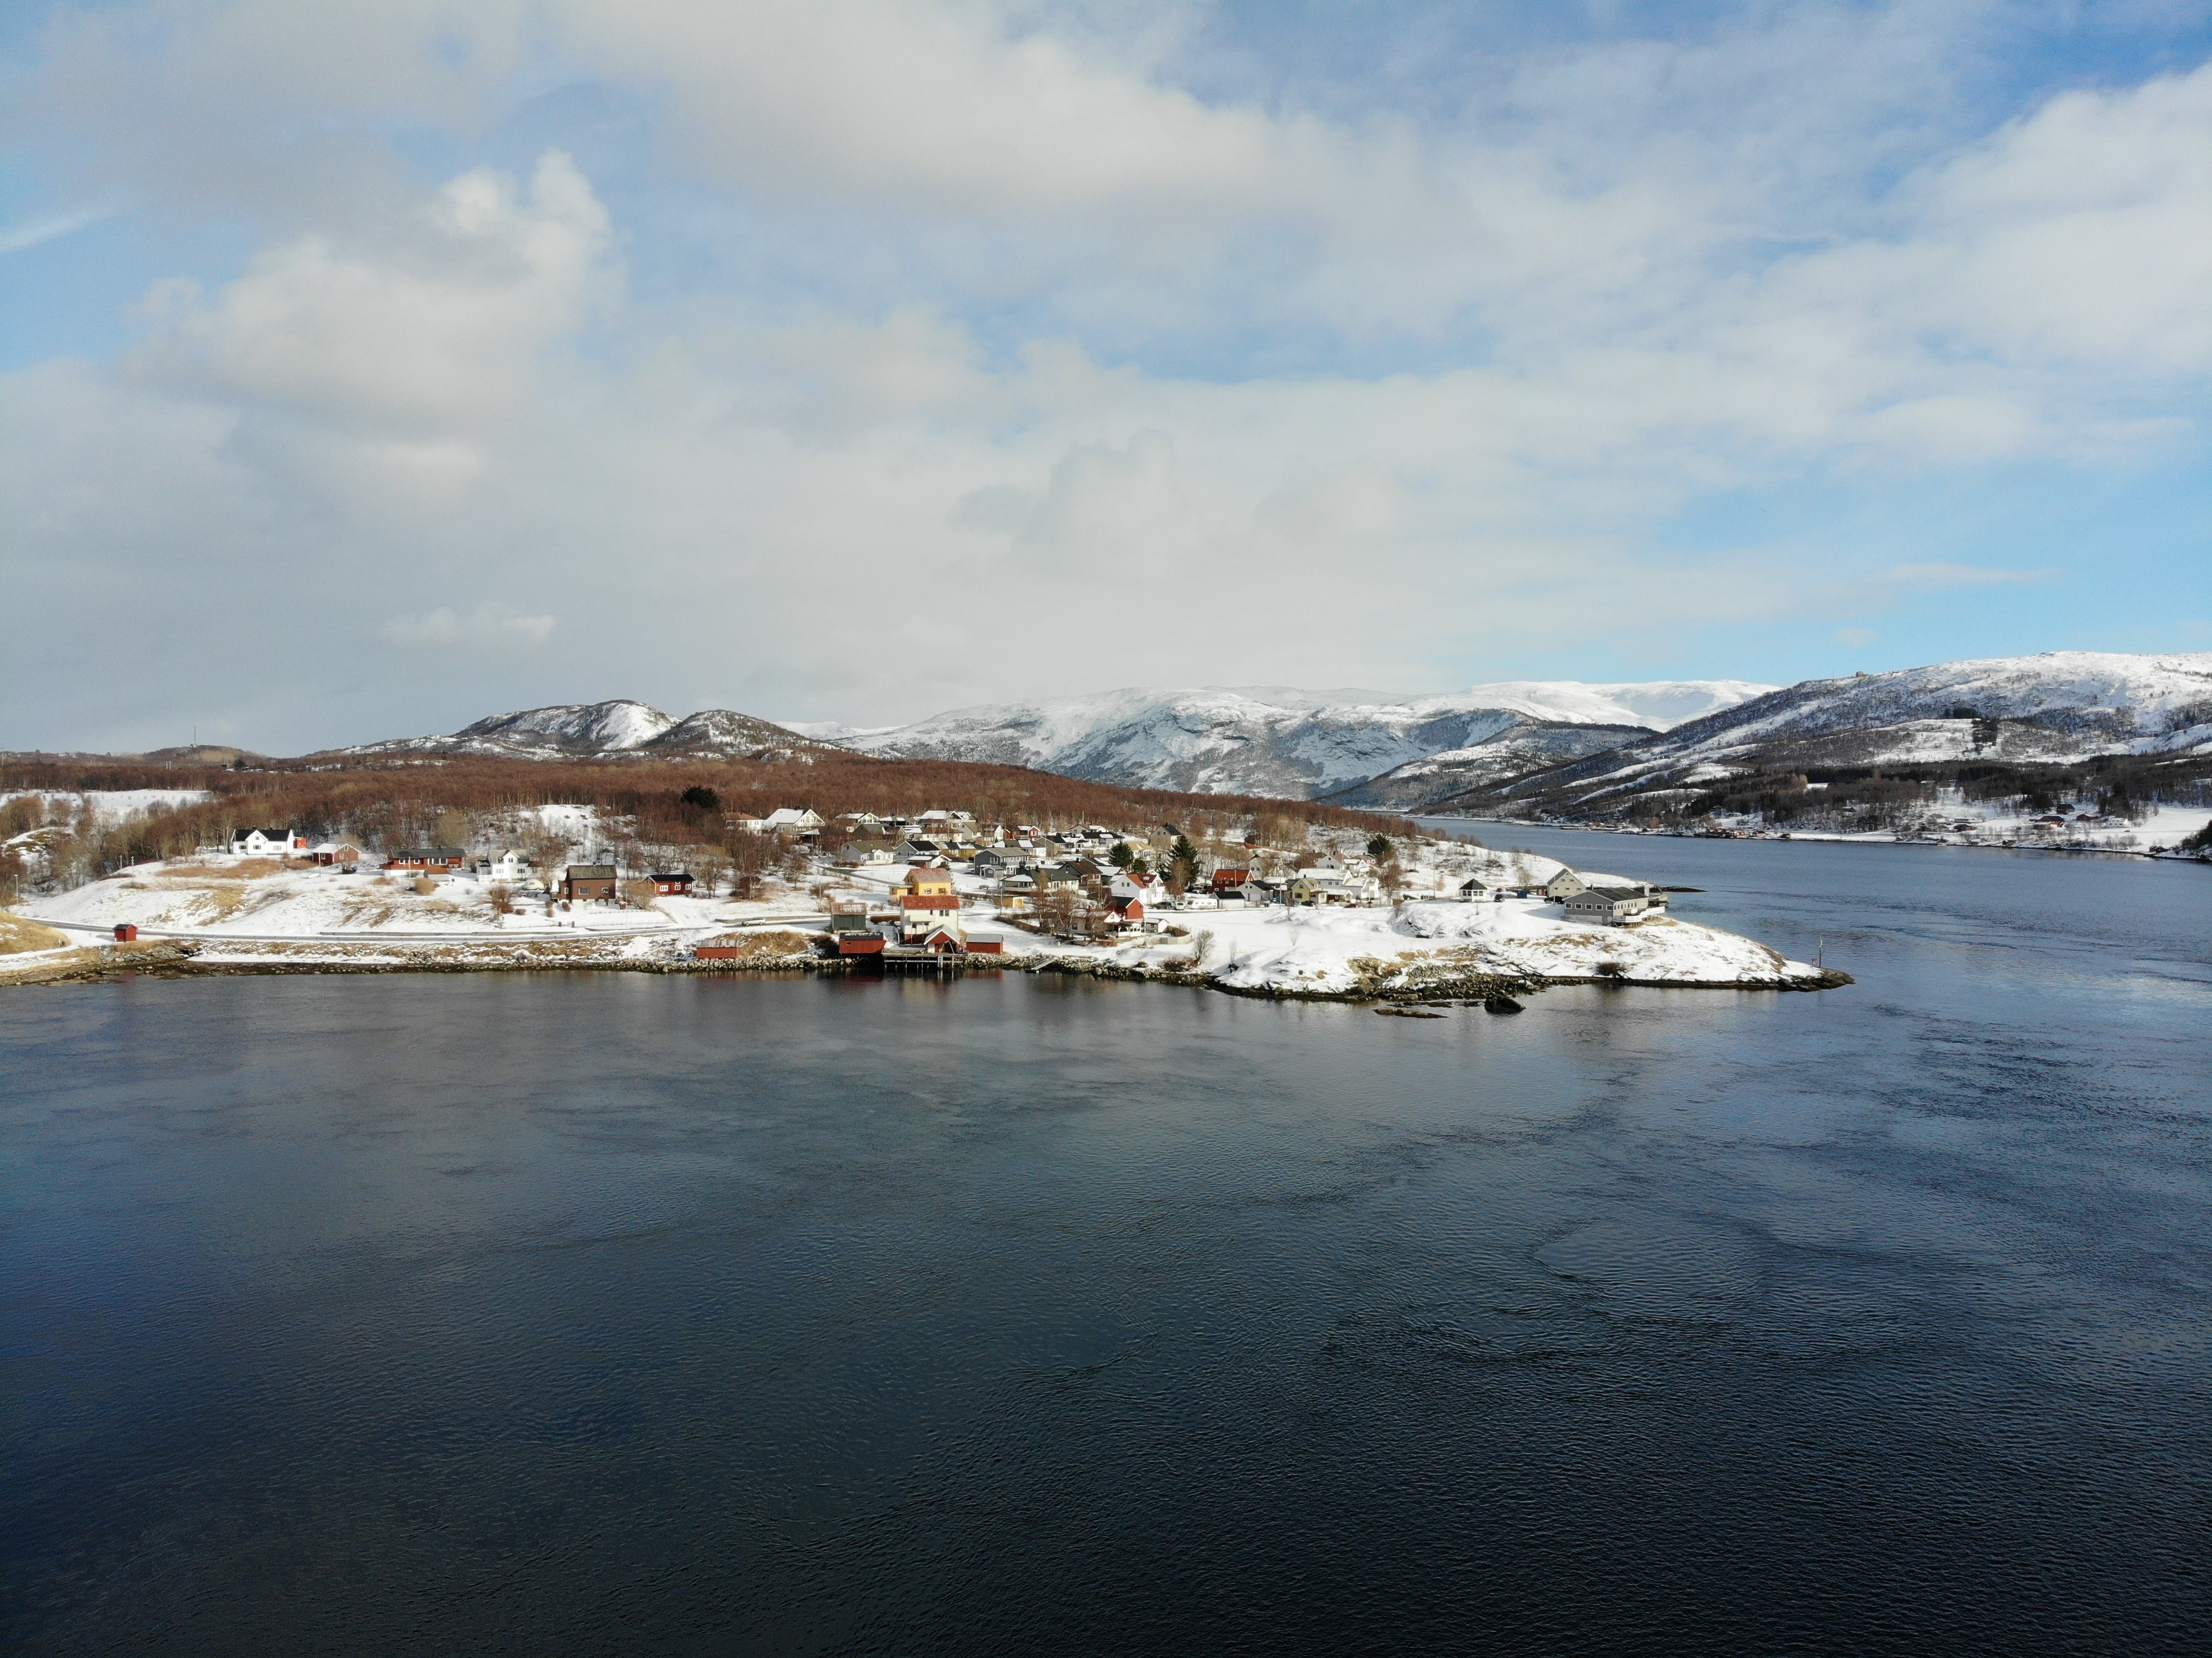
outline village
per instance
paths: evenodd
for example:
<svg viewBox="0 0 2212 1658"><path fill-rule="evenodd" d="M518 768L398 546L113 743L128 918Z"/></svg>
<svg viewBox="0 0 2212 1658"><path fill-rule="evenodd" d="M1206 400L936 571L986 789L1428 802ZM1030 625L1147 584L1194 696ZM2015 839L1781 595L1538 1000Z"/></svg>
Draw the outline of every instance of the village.
<svg viewBox="0 0 2212 1658"><path fill-rule="evenodd" d="M1820 973L1750 940L1673 917L1669 894L1640 880L1575 870L1549 858L1413 829L1395 835L1283 817L1186 824L1025 823L948 807L899 816L790 808L729 820L720 845L642 846L592 808L545 807L477 822L483 833L380 850L272 824L243 828L193 853L37 896L21 913L73 945L188 942L198 963L283 970L411 964L627 966L714 971L778 967L893 974L1046 968L1177 978L1253 993L1338 996L1406 995L1460 979L1797 987Z"/></svg>

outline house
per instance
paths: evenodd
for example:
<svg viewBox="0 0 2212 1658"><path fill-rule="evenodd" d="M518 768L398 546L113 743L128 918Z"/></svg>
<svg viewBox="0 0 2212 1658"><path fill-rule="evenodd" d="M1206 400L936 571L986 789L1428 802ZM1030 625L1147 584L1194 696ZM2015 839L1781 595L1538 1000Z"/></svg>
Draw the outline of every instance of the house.
<svg viewBox="0 0 2212 1658"><path fill-rule="evenodd" d="M653 884L657 896L690 896L694 879L688 872L653 872L649 878Z"/></svg>
<svg viewBox="0 0 2212 1658"><path fill-rule="evenodd" d="M894 861L890 848L880 843L868 844L854 841L840 847L833 855L833 861L841 867L851 868L887 864Z"/></svg>
<svg viewBox="0 0 2212 1658"><path fill-rule="evenodd" d="M900 927L902 938L911 942L947 926L957 930L961 902L954 888L949 871L918 866L909 871L907 883L899 890Z"/></svg>
<svg viewBox="0 0 2212 1658"><path fill-rule="evenodd" d="M1589 883L1572 869L1564 868L1542 886L1543 896L1549 900L1559 902L1586 890Z"/></svg>
<svg viewBox="0 0 2212 1658"><path fill-rule="evenodd" d="M703 941L695 947L695 959L726 959L743 958L753 953L747 941L738 935L727 934Z"/></svg>
<svg viewBox="0 0 2212 1658"><path fill-rule="evenodd" d="M1004 940L999 938L970 937L967 941L967 950L970 955L1002 955L1004 951Z"/></svg>
<svg viewBox="0 0 2212 1658"><path fill-rule="evenodd" d="M507 849L492 856L477 859L474 872L481 877L495 883L512 884L526 879L531 867L530 860L517 851Z"/></svg>
<svg viewBox="0 0 2212 1658"><path fill-rule="evenodd" d="M313 848L309 854L313 861L319 865L336 865L346 868L356 866L362 861L362 854L360 847L353 843L326 841Z"/></svg>
<svg viewBox="0 0 2212 1658"><path fill-rule="evenodd" d="M1218 896L1228 893L1244 885L1251 878L1251 872L1249 868L1224 865L1215 869L1210 882L1211 890Z"/></svg>
<svg viewBox="0 0 2212 1658"><path fill-rule="evenodd" d="M286 828L252 828L234 834L230 847L232 853L243 856L286 856L295 851L307 851L309 845L307 839Z"/></svg>
<svg viewBox="0 0 2212 1658"><path fill-rule="evenodd" d="M972 870L978 875L1000 875L1012 866L1012 861L1000 852L987 847L977 852L969 861Z"/></svg>
<svg viewBox="0 0 2212 1658"><path fill-rule="evenodd" d="M964 938L952 928L940 926L928 932L919 940L922 948L933 953L943 954L965 954L967 947Z"/></svg>
<svg viewBox="0 0 2212 1658"><path fill-rule="evenodd" d="M1108 890L1111 896L1152 900L1157 899L1159 884L1151 874L1117 870L1108 881Z"/></svg>
<svg viewBox="0 0 2212 1658"><path fill-rule="evenodd" d="M1107 867L1086 857L1077 857L1065 859L1058 868L1079 882L1092 882L1103 879Z"/></svg>
<svg viewBox="0 0 2212 1658"><path fill-rule="evenodd" d="M460 869L468 858L465 848L444 847L414 847L400 848L386 858L385 867L387 871L405 870L451 873Z"/></svg>
<svg viewBox="0 0 2212 1658"><path fill-rule="evenodd" d="M854 935L870 932L870 923L865 913L841 911L832 913L828 919L828 931L835 937Z"/></svg>
<svg viewBox="0 0 2212 1658"><path fill-rule="evenodd" d="M943 848L939 842L916 835L902 841L893 849L892 860L910 863L924 863L942 855Z"/></svg>
<svg viewBox="0 0 2212 1658"><path fill-rule="evenodd" d="M613 864L568 865L562 884L562 897L572 901L611 901L617 894L617 868Z"/></svg>
<svg viewBox="0 0 2212 1658"><path fill-rule="evenodd" d="M1503 896L1502 892L1492 886L1479 877L1473 877L1462 883L1455 889L1455 896L1461 900L1468 902L1486 902Z"/></svg>
<svg viewBox="0 0 2212 1658"><path fill-rule="evenodd" d="M951 896L956 895L957 890L952 875L948 869L925 865L910 866L905 881L896 890L908 895L934 896Z"/></svg>
<svg viewBox="0 0 2212 1658"><path fill-rule="evenodd" d="M840 957L879 957L885 949L886 940L882 935L871 932L842 933L837 936L837 950Z"/></svg>
<svg viewBox="0 0 2212 1658"><path fill-rule="evenodd" d="M1618 926L1645 912L1650 904L1648 888L1638 886L1584 886L1565 900L1567 919Z"/></svg>
<svg viewBox="0 0 2212 1658"><path fill-rule="evenodd" d="M1140 897L1115 896L1106 901L1103 920L1107 926L1121 929L1134 929L1143 926L1146 916L1145 901Z"/></svg>
<svg viewBox="0 0 2212 1658"><path fill-rule="evenodd" d="M760 821L759 832L798 835L817 833L824 825L824 820L811 809L782 808L774 811Z"/></svg>

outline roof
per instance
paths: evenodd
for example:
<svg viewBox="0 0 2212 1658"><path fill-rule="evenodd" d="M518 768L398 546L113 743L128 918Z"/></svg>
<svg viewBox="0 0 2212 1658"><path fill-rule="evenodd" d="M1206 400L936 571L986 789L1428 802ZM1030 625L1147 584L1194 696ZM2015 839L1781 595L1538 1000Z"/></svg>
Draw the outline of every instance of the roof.
<svg viewBox="0 0 2212 1658"><path fill-rule="evenodd" d="M1595 897L1613 902L1635 900L1647 898L1649 895L1643 888L1620 886L1590 886L1574 896L1586 898Z"/></svg>
<svg viewBox="0 0 2212 1658"><path fill-rule="evenodd" d="M902 908L908 910L956 910L960 908L960 902L957 895L949 894L930 895L908 894L901 897Z"/></svg>
<svg viewBox="0 0 2212 1658"><path fill-rule="evenodd" d="M650 878L657 882L691 882L694 878L688 872L653 872Z"/></svg>
<svg viewBox="0 0 2212 1658"><path fill-rule="evenodd" d="M465 849L448 847L417 847L399 848L391 855L397 859L461 859L466 856Z"/></svg>
<svg viewBox="0 0 2212 1658"><path fill-rule="evenodd" d="M567 877L570 879L614 879L617 870L614 865L571 865L567 867Z"/></svg>

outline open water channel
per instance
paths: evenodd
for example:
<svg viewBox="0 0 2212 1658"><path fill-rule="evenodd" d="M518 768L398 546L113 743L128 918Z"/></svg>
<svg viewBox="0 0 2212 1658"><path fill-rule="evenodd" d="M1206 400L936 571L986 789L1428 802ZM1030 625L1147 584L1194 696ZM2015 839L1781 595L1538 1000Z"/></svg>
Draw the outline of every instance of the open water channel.
<svg viewBox="0 0 2212 1658"><path fill-rule="evenodd" d="M1473 828L1604 871L1705 888L1677 909L1849 969L1858 984L1819 995L1589 988L1545 993L1519 1017L1381 1018L1364 1010L1008 974L956 983L574 975L154 981L13 992L0 999L0 1640L9 1653L2201 1652L2212 1596L2212 869L2032 854L1556 835Z"/></svg>

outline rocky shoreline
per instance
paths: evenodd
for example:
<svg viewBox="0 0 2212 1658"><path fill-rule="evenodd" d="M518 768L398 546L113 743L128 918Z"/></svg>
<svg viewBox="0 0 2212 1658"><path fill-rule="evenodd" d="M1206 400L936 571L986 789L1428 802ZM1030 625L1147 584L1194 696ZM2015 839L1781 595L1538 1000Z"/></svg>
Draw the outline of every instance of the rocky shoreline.
<svg viewBox="0 0 2212 1658"><path fill-rule="evenodd" d="M0 985L58 985L112 981L135 976L168 978L300 975L363 975L568 971L644 973L691 976L803 974L851 975L863 970L852 959L808 954L704 961L610 956L570 946L545 949L499 944L446 944L419 948L368 947L359 954L334 954L327 945L270 946L251 955L204 959L209 945L198 941L160 941L86 946L14 969L0 959ZM1038 953L993 958L953 969L956 973L1018 971L1186 987L1259 999L1407 1005L1447 1002L1486 1002L1536 993L1545 987L1586 985L1671 989L1812 991L1853 984L1852 975L1834 969L1765 985L1723 981L1641 980L1623 975L1554 975L1467 973L1413 983L1390 983L1386 976L1349 991L1231 984L1211 973L1148 965L1127 966L1092 957Z"/></svg>

